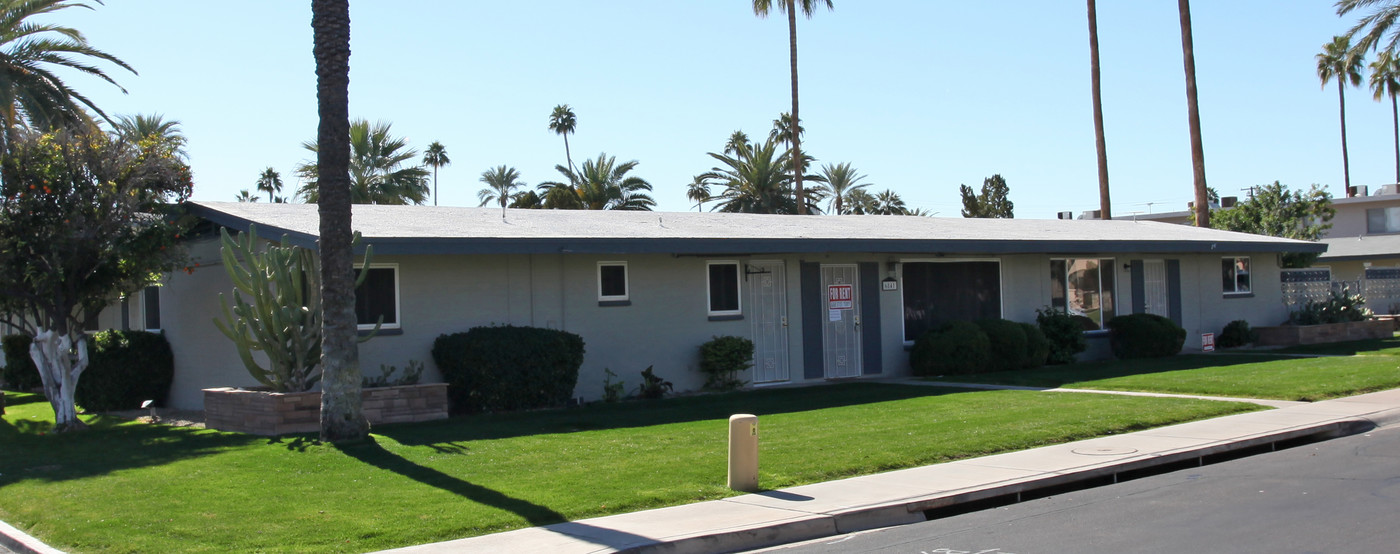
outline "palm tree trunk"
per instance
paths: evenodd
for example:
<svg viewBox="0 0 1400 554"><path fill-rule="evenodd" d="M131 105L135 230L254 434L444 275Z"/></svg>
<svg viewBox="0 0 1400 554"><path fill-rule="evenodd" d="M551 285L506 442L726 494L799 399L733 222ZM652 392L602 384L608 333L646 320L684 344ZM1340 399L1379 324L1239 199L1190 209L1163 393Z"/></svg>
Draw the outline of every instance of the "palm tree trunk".
<svg viewBox="0 0 1400 554"><path fill-rule="evenodd" d="M1346 193L1346 197L1350 197L1354 196L1354 192L1350 185L1349 176L1349 159L1347 146L1345 116L1345 107L1344 96L1345 80L1344 75L1339 75L1338 79L1339 91L1340 122L1341 138L1344 173L1344 185Z"/></svg>
<svg viewBox="0 0 1400 554"><path fill-rule="evenodd" d="M319 169L320 260L322 271L322 302L323 306L321 440L329 441L361 440L368 435L368 424L362 414L356 330L349 168L350 157L348 104L349 42L350 25L348 0L313 0L314 53L316 61L319 119L317 165Z"/></svg>
<svg viewBox="0 0 1400 554"><path fill-rule="evenodd" d="M1110 196L1108 166L1106 156L1106 143L1103 119L1100 82L1100 68L1096 18L1096 0L1087 0L1091 62L1091 90L1099 182L1099 192L1101 219L1106 220L1111 220Z"/></svg>
<svg viewBox="0 0 1400 554"><path fill-rule="evenodd" d="M1179 0L1179 14L1181 30L1187 99L1188 103L1188 122L1190 135L1195 199L1194 204L1197 227L1209 227L1210 211L1205 170L1198 104L1190 14L1189 0Z"/></svg>
<svg viewBox="0 0 1400 554"><path fill-rule="evenodd" d="M1392 101L1393 123L1393 128L1395 132L1396 158L1396 183L1400 185L1400 110L1397 110L1396 96L1393 92L1389 95Z"/></svg>
<svg viewBox="0 0 1400 554"><path fill-rule="evenodd" d="M566 162L572 175L575 171L575 170L571 160L571 157L569 145L567 137L567 132L563 134L564 141L566 148Z"/></svg>
<svg viewBox="0 0 1400 554"><path fill-rule="evenodd" d="M797 206L797 213L802 216L807 214L803 184L803 175L802 158L800 146L800 124L798 94L797 37L796 17L797 7L794 0L787 0L787 11L789 27L792 108L791 115L792 162L794 173L794 181Z"/></svg>
<svg viewBox="0 0 1400 554"><path fill-rule="evenodd" d="M434 164L433 180L434 186L433 188L434 206L438 206L438 188L437 183L438 165Z"/></svg>

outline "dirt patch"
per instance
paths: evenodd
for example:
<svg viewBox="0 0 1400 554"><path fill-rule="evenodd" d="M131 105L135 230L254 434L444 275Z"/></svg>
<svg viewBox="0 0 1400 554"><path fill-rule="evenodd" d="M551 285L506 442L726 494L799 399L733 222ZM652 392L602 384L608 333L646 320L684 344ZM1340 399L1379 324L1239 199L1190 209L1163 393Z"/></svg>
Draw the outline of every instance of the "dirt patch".
<svg viewBox="0 0 1400 554"><path fill-rule="evenodd" d="M181 410L157 408L155 411L156 417L153 421L151 414L151 410L143 409L106 412L105 415L146 423L154 423L176 427L184 427L205 428L204 412L195 410Z"/></svg>

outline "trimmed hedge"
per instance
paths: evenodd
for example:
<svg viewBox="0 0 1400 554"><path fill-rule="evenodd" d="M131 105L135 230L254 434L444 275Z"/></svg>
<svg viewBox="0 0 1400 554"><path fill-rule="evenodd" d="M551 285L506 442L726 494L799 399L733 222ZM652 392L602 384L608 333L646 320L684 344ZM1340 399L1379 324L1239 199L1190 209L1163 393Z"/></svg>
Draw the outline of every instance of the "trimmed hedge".
<svg viewBox="0 0 1400 554"><path fill-rule="evenodd" d="M915 375L928 376L985 372L991 362L990 341L986 333L975 323L964 321L955 321L926 332L916 340L910 353L911 369Z"/></svg>
<svg viewBox="0 0 1400 554"><path fill-rule="evenodd" d="M1111 346L1115 356L1119 359L1165 357L1175 355L1180 352L1184 344L1186 331L1168 318L1148 313L1133 314L1117 316L1109 322Z"/></svg>
<svg viewBox="0 0 1400 554"><path fill-rule="evenodd" d="M746 338L735 336L717 336L700 346L700 370L706 374L705 388L720 390L731 390L742 386L746 383L738 377L739 373L751 367L755 349L754 343Z"/></svg>
<svg viewBox="0 0 1400 554"><path fill-rule="evenodd" d="M88 368L82 373L75 391L75 403L89 411L106 411L136 409L146 400L154 400L159 407L165 404L173 380L174 362L172 350L163 334L141 331L106 330L93 334L89 342L90 360Z"/></svg>
<svg viewBox="0 0 1400 554"><path fill-rule="evenodd" d="M452 413L511 411L562 406L570 400L577 381L584 354L584 342L579 335L563 331L533 327L493 326L473 328L466 332L439 336L433 344L432 356L449 387L449 400Z"/></svg>
<svg viewBox="0 0 1400 554"><path fill-rule="evenodd" d="M1024 331L1018 323L1003 319L995 318L979 319L975 322L987 336L989 344L989 363L985 371L1004 371L1020 369L1026 364L1028 340Z"/></svg>
<svg viewBox="0 0 1400 554"><path fill-rule="evenodd" d="M1038 368L1046 364L1051 348L1051 344L1039 327L1033 324L1021 322L1020 325L1027 338L1025 362L1022 367L1026 369Z"/></svg>
<svg viewBox="0 0 1400 554"><path fill-rule="evenodd" d="M1048 307L1037 309L1037 325L1049 343L1050 348L1047 360L1047 364L1065 364L1074 363L1077 355L1087 349L1087 340L1084 335L1085 328L1076 317L1056 308Z"/></svg>
<svg viewBox="0 0 1400 554"><path fill-rule="evenodd" d="M27 391L42 386L41 377L29 354L29 347L33 339L26 335L16 335L5 335L0 341L3 347L6 364L3 369L3 378L6 388L17 391Z"/></svg>
<svg viewBox="0 0 1400 554"><path fill-rule="evenodd" d="M1224 348L1229 348L1242 346L1254 342L1257 338L1258 333L1252 329L1249 323L1244 320L1234 320L1227 324L1222 331L1216 341L1217 346Z"/></svg>

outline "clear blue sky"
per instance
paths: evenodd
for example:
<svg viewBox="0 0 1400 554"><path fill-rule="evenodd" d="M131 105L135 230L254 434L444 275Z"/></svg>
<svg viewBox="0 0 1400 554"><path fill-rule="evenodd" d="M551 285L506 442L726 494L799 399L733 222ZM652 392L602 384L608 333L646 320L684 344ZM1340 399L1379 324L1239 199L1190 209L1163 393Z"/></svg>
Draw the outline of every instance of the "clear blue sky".
<svg viewBox="0 0 1400 554"><path fill-rule="evenodd" d="M443 142L453 163L439 172L442 205L475 206L482 171L501 164L517 167L528 184L557 179L564 155L562 140L546 128L554 105L569 103L579 118L570 142L575 161L603 152L640 163L634 173L653 183L659 211L694 210L683 194L692 177L716 165L705 153L719 151L732 130L764 137L776 116L790 108L786 20L754 17L750 0L632 0L500 2L405 0L352 3L351 116L387 121L419 151L433 140ZM835 0L835 9L798 22L804 148L823 162L852 162L876 187L896 190L910 206L958 217L958 184L978 186L996 172L1008 181L1018 218L1053 218L1056 211L1098 207L1084 2L968 2ZM294 166L311 158L299 145L314 138L317 123L309 1L112 0L93 11L67 10L58 19L85 32L92 44L129 62L141 75L110 71L130 93L78 76L69 81L111 114L159 113L182 122L196 179L195 199L227 201L270 165L295 187ZM1319 182L1340 197L1342 178L1336 85L1320 87L1313 55L1351 24L1336 17L1330 0L1196 1L1193 22L1208 182L1226 196L1275 179L1296 188ZM1177 3L1169 0L1099 1L1100 42L1111 187L1115 213L1183 210L1192 190ZM1395 165L1390 106L1373 100L1364 87L1347 92L1352 184L1393 183Z"/></svg>

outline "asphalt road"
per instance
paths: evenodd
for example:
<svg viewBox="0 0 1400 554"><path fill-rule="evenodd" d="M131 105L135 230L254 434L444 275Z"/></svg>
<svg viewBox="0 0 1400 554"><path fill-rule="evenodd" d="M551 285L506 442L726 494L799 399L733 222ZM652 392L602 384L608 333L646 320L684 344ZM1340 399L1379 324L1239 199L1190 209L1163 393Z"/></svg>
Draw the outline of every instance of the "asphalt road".
<svg viewBox="0 0 1400 554"><path fill-rule="evenodd" d="M1063 495L923 523L817 540L768 550L786 553L1030 554L1155 552L1268 553L1400 552L1400 425L1364 434Z"/></svg>

